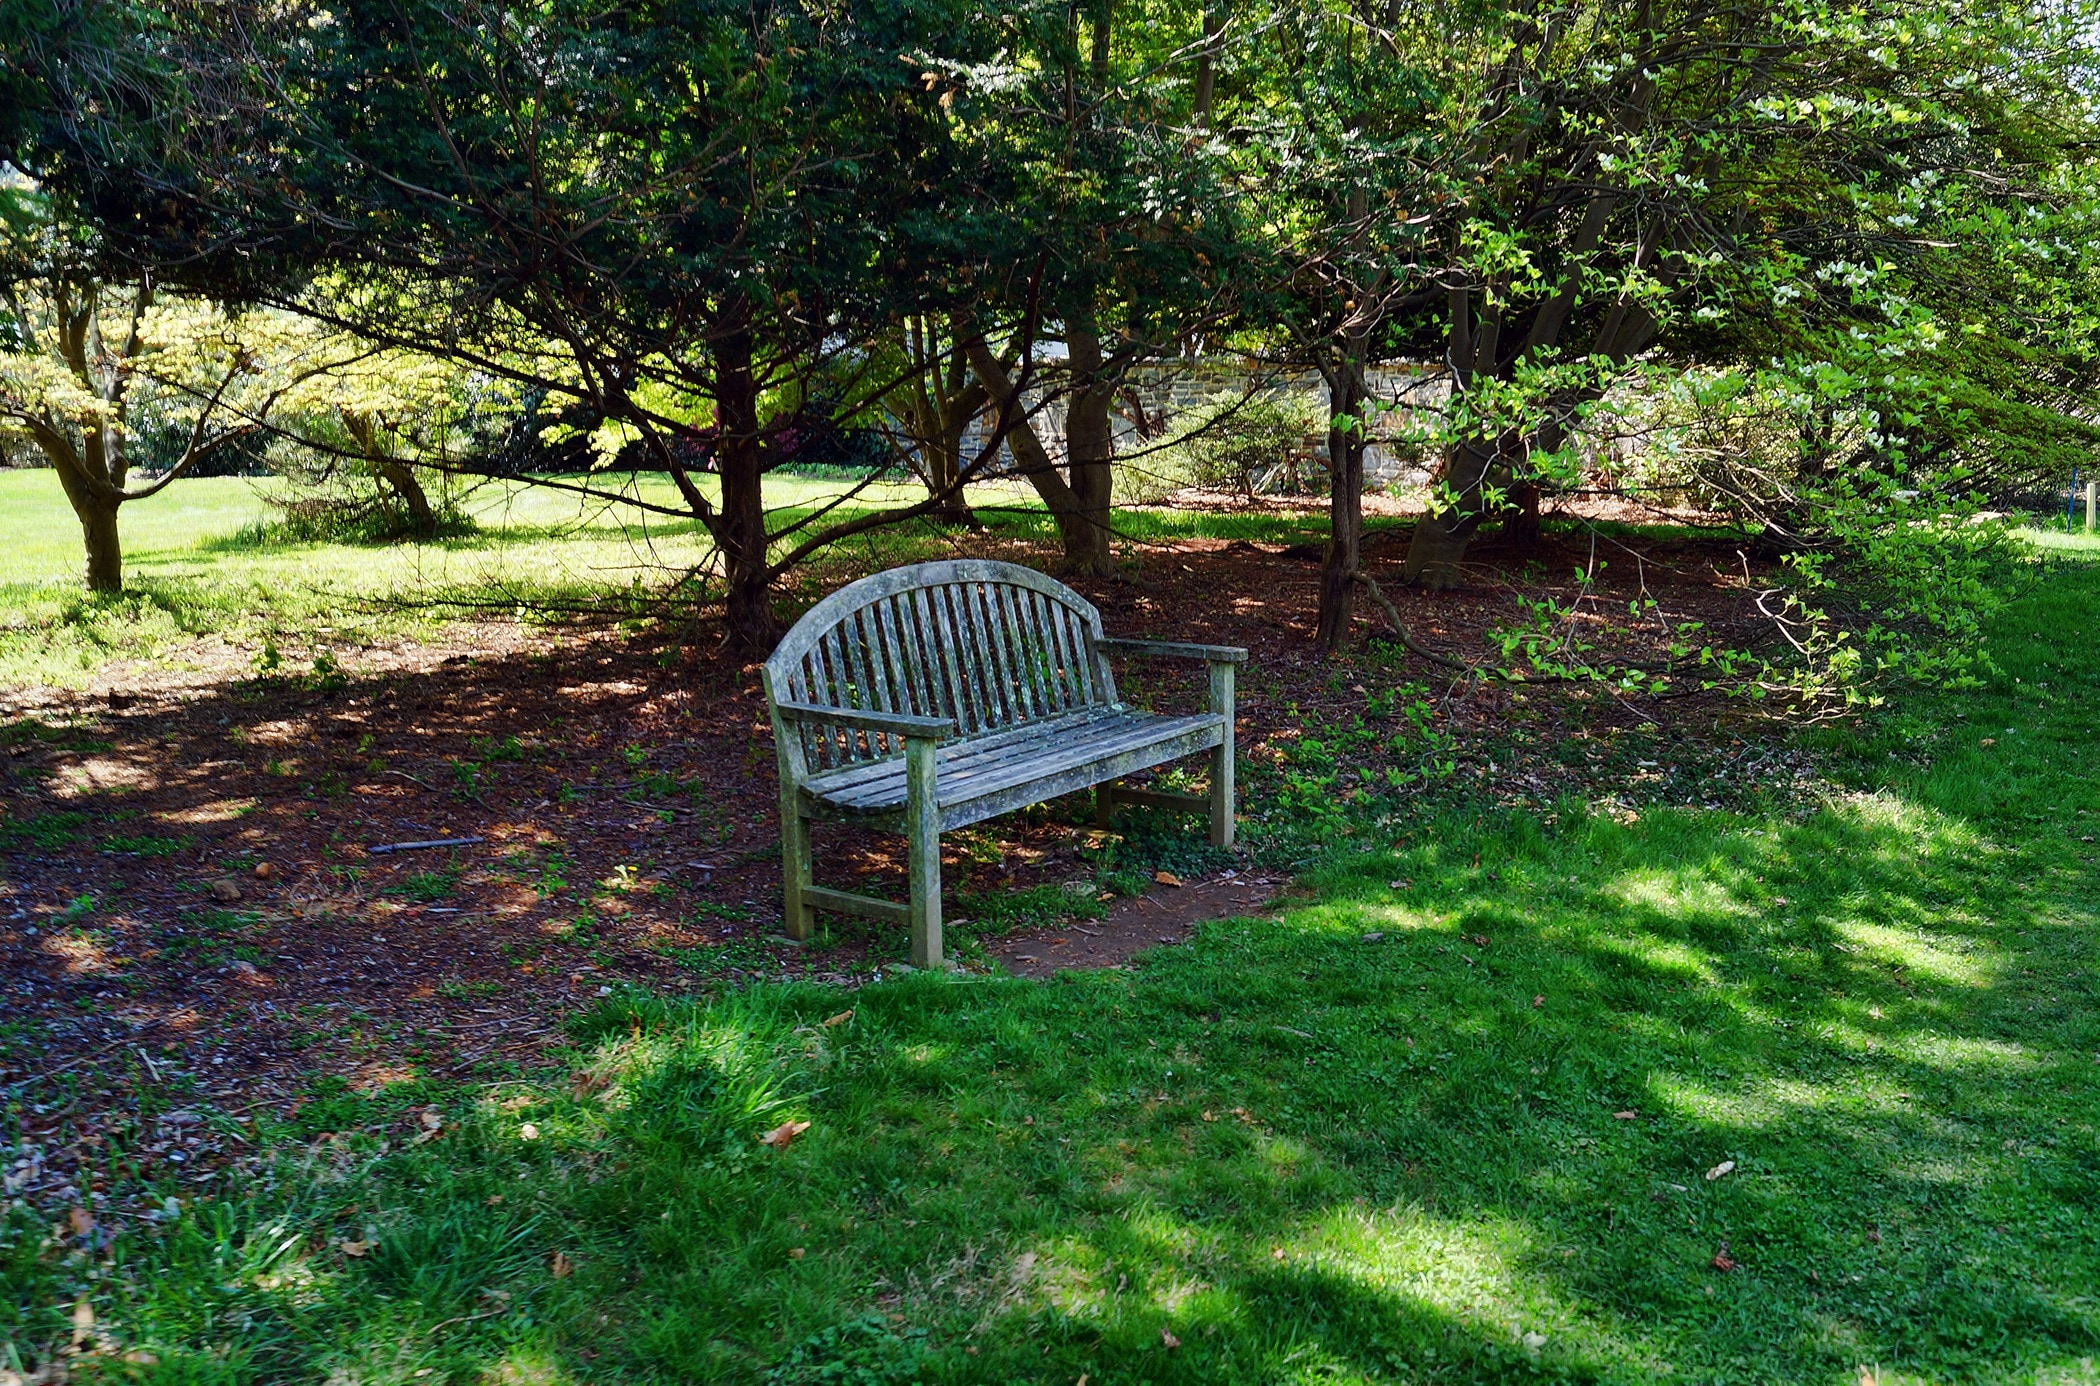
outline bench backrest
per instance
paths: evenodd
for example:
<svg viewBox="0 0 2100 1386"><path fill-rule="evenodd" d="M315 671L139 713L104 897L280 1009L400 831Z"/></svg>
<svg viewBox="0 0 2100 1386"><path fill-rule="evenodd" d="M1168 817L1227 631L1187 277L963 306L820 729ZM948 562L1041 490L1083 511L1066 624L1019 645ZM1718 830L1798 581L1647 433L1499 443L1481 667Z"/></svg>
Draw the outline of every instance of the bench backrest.
<svg viewBox="0 0 2100 1386"><path fill-rule="evenodd" d="M960 739L970 739L1117 699L1112 676L1094 642L1104 634L1099 611L1081 595L1032 569L992 560L956 560L913 565L875 574L840 589L813 606L783 639L765 665L769 697L849 709L954 718ZM804 725L799 736L804 770L815 771L901 754L898 739L829 725Z"/></svg>

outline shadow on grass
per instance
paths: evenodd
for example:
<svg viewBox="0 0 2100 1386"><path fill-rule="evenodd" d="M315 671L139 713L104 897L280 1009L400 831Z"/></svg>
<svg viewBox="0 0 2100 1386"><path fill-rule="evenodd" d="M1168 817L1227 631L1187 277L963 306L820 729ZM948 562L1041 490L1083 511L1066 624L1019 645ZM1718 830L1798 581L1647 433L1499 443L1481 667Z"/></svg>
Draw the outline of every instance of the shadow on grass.
<svg viewBox="0 0 2100 1386"><path fill-rule="evenodd" d="M1130 973L1066 974L1050 984L918 976L857 991L759 986L701 1002L619 994L572 1024L574 1079L458 1091L442 1141L384 1150L379 1129L286 1158L276 1186L191 1210L164 1239L122 1242L102 1320L182 1380L897 1381L1854 1381L1876 1364L1883 1380L2084 1381L2100 1344L2100 1139L2100 1033L2091 866L2062 864L2057 822L2100 809L2100 791L2056 750L2100 704L2091 675L2061 673L2100 588L2087 578L2008 618L2006 685L1946 702L1914 731L1860 730L1861 789L1803 817L1651 809L1638 819L1458 815L1410 822L1390 850L1329 856L1277 919L1220 921ZM4 1273L23 1304L59 1277L22 1239ZM55 1297L18 1317L26 1343L64 1337ZM777 1149L755 1138L792 1120L811 1124ZM1988 757L2009 726L2038 743ZM1994 745L1948 729L1988 716ZM1907 738L1930 735L1935 755L1910 761ZM2047 670L2060 698L2030 691Z"/></svg>

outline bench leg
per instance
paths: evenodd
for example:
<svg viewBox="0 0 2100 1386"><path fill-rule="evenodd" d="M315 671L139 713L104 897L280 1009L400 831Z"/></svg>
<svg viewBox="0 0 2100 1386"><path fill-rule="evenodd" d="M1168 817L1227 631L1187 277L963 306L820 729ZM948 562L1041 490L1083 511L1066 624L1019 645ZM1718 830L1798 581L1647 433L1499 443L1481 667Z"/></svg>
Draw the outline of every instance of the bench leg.
<svg viewBox="0 0 2100 1386"><path fill-rule="evenodd" d="M1093 793L1093 804L1094 822L1097 828L1105 830L1112 826L1116 810L1114 794L1115 780L1109 780L1095 786Z"/></svg>
<svg viewBox="0 0 2100 1386"><path fill-rule="evenodd" d="M1228 848L1233 845L1235 832L1235 687L1236 665L1221 661L1210 664L1209 709L1224 715L1223 742L1211 752L1209 804L1210 841L1216 846Z"/></svg>
<svg viewBox="0 0 2100 1386"><path fill-rule="evenodd" d="M938 968L943 962L939 837L940 827L935 778L935 741L911 737L906 742L907 795L905 809L905 826L908 839L909 915L912 963L919 968Z"/></svg>
<svg viewBox="0 0 2100 1386"><path fill-rule="evenodd" d="M809 904L805 892L813 883L813 867L808 819L798 811L799 807L790 797L784 795L782 801L783 928L789 938L805 941L814 934L815 908Z"/></svg>

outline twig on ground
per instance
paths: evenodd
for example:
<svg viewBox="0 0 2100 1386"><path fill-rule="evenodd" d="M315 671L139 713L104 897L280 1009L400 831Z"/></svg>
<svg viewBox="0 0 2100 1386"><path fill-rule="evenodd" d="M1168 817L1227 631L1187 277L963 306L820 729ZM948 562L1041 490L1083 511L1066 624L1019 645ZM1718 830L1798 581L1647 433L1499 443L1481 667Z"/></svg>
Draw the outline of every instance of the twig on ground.
<svg viewBox="0 0 2100 1386"><path fill-rule="evenodd" d="M397 843L369 845L366 849L369 854L384 854L403 851L440 848L479 844L486 840L481 835L464 837L413 841Z"/></svg>

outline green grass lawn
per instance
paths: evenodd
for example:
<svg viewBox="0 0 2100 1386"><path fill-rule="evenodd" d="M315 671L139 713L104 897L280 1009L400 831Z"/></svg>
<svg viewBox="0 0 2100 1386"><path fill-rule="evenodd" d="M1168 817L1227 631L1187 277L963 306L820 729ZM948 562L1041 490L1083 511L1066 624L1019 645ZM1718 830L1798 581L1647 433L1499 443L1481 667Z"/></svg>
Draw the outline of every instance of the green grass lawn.
<svg viewBox="0 0 2100 1386"><path fill-rule="evenodd" d="M164 1382L1503 1382L2089 1382L2100 1378L2100 949L2100 786L2092 776L2100 567L2059 567L2001 614L1992 645L2005 674L1980 691L1915 698L1823 738L1842 788L1812 811L1587 813L1571 802L1546 819L1447 808L1315 861L1276 917L1219 922L1129 971L1065 976L1051 984L914 975L853 992L758 987L701 1004L622 994L573 1026L573 1071L479 1088L407 1084L370 1096L320 1090L294 1124L253 1133L281 1153L274 1178L190 1203L163 1228L127 1230L94 1272L17 1212L0 1266L0 1335L25 1362L67 1337L81 1295L109 1345L75 1370ZM410 1145L424 1103L443 1110L440 1138ZM791 1119L810 1126L784 1151L756 1139Z"/></svg>
<svg viewBox="0 0 2100 1386"><path fill-rule="evenodd" d="M81 592L83 557L79 528L51 471L0 471L0 685L79 683L114 658L181 664L192 638L216 634L239 644L334 645L424 633L466 613L509 614L521 606L608 602L629 588L659 589L704 559L712 547L694 522L515 483L483 483L460 492L461 505L479 526L475 534L441 541L384 545L271 541L267 527L276 514L264 497L282 491L281 483L233 478L188 479L121 512L128 594L116 599L90 599ZM778 475L768 480L768 505L792 515L838 495L844 484ZM676 505L675 491L665 477L595 479L650 501ZM1038 522L1012 487L986 487L972 496L990 506L1019 507L1009 522L1025 528ZM907 502L923 494L915 488L884 486L863 493L870 505ZM925 541L923 530L869 536L853 548Z"/></svg>

